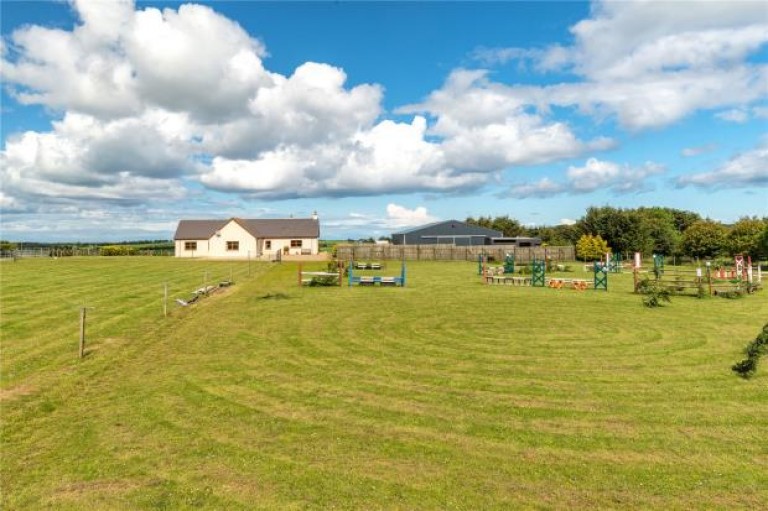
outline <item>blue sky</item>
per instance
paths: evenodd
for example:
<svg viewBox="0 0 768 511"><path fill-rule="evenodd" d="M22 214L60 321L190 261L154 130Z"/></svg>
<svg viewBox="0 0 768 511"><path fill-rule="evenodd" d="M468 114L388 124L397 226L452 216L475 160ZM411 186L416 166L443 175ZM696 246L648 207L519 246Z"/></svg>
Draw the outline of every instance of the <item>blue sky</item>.
<svg viewBox="0 0 768 511"><path fill-rule="evenodd" d="M528 225L553 225L578 220L589 206L664 206L687 209L727 223L745 215L768 216L768 10L762 2L297 2L221 2L204 3L76 1L71 3L2 2L2 135L0 207L4 240L85 241L171 238L179 218L300 217L319 212L323 238L374 237L435 220L484 215L509 215Z"/></svg>

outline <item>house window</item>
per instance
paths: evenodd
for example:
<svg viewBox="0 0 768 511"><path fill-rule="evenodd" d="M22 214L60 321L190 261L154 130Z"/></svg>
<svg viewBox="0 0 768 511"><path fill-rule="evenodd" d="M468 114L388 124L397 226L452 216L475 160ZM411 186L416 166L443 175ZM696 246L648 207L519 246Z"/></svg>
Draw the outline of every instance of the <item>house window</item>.
<svg viewBox="0 0 768 511"><path fill-rule="evenodd" d="M270 250L272 247L272 245L271 240L266 240L265 243L265 248L266 250Z"/></svg>
<svg viewBox="0 0 768 511"><path fill-rule="evenodd" d="M302 246L302 240L291 240L290 245L293 248L301 248Z"/></svg>
<svg viewBox="0 0 768 511"><path fill-rule="evenodd" d="M227 241L227 251L238 251L239 249L239 241Z"/></svg>
<svg viewBox="0 0 768 511"><path fill-rule="evenodd" d="M195 241L186 241L184 245L184 250L188 251L192 251L197 250L197 242Z"/></svg>

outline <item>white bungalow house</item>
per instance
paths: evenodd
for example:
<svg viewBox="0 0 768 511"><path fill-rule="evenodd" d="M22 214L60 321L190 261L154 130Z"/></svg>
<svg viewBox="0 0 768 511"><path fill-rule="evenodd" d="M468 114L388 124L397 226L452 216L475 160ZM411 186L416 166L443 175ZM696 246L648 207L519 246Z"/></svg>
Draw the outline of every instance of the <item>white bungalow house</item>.
<svg viewBox="0 0 768 511"><path fill-rule="evenodd" d="M181 220L174 235L175 257L254 258L263 258L275 256L278 252L282 255L316 255L319 251L319 221L315 213L310 219L249 219L231 218L227 220Z"/></svg>

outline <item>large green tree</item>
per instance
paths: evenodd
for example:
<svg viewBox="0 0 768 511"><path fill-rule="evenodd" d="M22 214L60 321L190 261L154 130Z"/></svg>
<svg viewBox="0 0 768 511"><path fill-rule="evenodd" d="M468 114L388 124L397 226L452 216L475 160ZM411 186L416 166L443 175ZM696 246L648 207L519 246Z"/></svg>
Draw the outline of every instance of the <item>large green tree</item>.
<svg viewBox="0 0 768 511"><path fill-rule="evenodd" d="M678 232L682 234L690 226L697 222L702 220L701 216L694 212L670 208L663 208L671 214L674 220L675 227Z"/></svg>
<svg viewBox="0 0 768 511"><path fill-rule="evenodd" d="M764 234L765 229L768 228L768 221L754 217L742 217L733 225L727 236L727 241L726 245L728 250L731 255L739 254L748 255L754 258L762 257L764 253L761 249L761 238Z"/></svg>
<svg viewBox="0 0 768 511"><path fill-rule="evenodd" d="M507 215L494 217L488 216L487 217L481 216L476 219L470 216L466 218L466 223L500 231L502 232L505 237L510 237L523 236L527 235L526 229L522 226L518 220L512 218Z"/></svg>
<svg viewBox="0 0 768 511"><path fill-rule="evenodd" d="M648 252L651 248L648 226L644 223L641 215L635 210L627 210L605 206L603 207L590 207L585 216L580 220L579 225L583 233L601 236L617 253Z"/></svg>
<svg viewBox="0 0 768 511"><path fill-rule="evenodd" d="M503 216L495 217L491 224L491 228L502 232L505 237L514 237L524 235L525 229L517 220L505 215Z"/></svg>
<svg viewBox="0 0 768 511"><path fill-rule="evenodd" d="M491 229L493 224L493 219L489 216L485 217L481 216L476 219L472 217L468 217L466 220L466 223L486 228Z"/></svg>
<svg viewBox="0 0 768 511"><path fill-rule="evenodd" d="M723 225L718 222L707 220L701 220L689 226L683 234L682 241L682 250L685 255L700 258L714 257L724 252L726 248L727 230Z"/></svg>
<svg viewBox="0 0 768 511"><path fill-rule="evenodd" d="M674 213L667 208L639 208L637 212L645 226L648 237L643 252L650 252L669 256L677 253L681 239L681 235L676 226Z"/></svg>
<svg viewBox="0 0 768 511"><path fill-rule="evenodd" d="M758 257L762 259L768 258L768 222L766 222L766 226L763 231L758 241L758 249L759 253Z"/></svg>
<svg viewBox="0 0 768 511"><path fill-rule="evenodd" d="M541 238L543 243L548 245L559 246L575 245L582 234L577 226L561 224L556 226L550 226L530 227L526 229L527 236L537 237Z"/></svg>

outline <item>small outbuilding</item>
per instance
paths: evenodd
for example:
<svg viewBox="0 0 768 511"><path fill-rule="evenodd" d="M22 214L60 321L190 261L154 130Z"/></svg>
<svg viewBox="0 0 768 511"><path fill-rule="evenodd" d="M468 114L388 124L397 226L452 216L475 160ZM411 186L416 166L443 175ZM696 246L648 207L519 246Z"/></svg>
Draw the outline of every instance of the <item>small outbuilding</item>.
<svg viewBox="0 0 768 511"><path fill-rule="evenodd" d="M174 235L175 257L255 258L270 257L278 255L317 255L319 251L319 220L316 214L312 218L298 219L250 219L232 218L225 220L181 220Z"/></svg>
<svg viewBox="0 0 768 511"><path fill-rule="evenodd" d="M493 239L503 237L503 232L478 226L455 220L448 220L429 224L392 234L392 243L396 245L448 244L459 246L492 245Z"/></svg>

